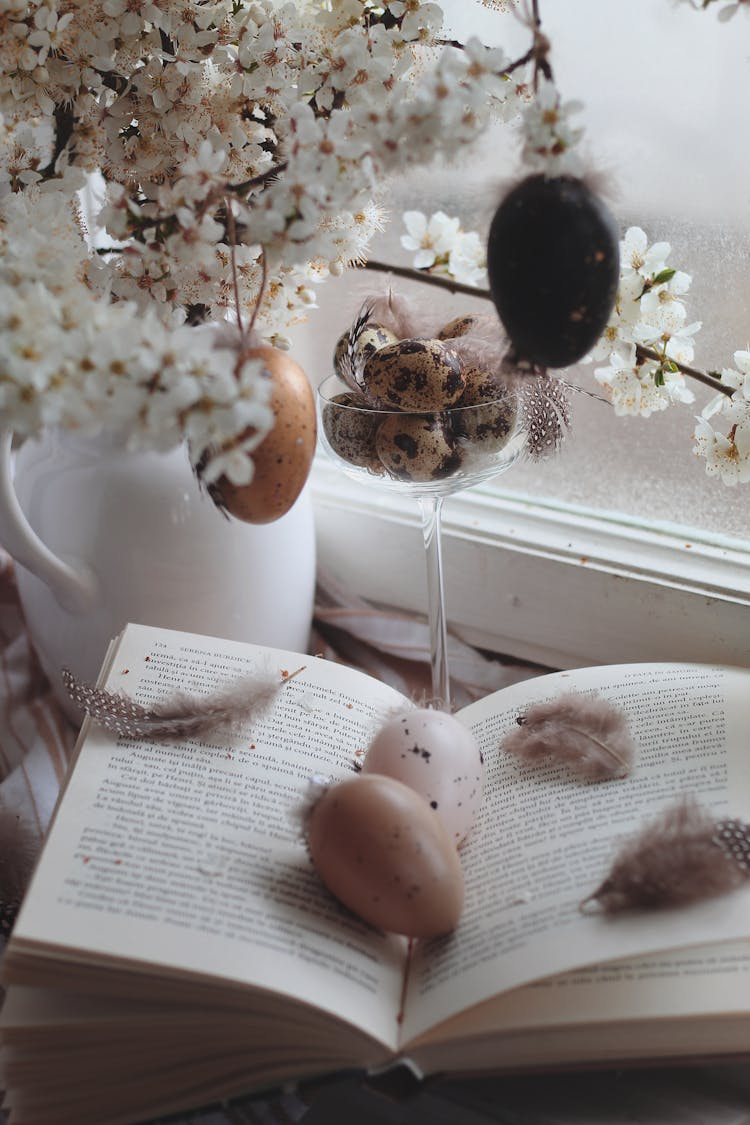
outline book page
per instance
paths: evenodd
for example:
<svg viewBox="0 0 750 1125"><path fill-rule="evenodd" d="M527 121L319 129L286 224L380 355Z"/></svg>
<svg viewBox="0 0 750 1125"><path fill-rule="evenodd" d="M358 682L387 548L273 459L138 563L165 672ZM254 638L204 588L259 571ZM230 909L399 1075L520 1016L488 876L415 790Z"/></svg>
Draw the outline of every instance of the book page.
<svg viewBox="0 0 750 1125"><path fill-rule="evenodd" d="M277 991L329 1011L390 1046L394 1045L404 961L404 940L378 934L343 909L323 887L310 862L294 812L304 800L311 776L346 777L384 716L403 700L395 691L362 674L319 659L174 632L129 626L113 656L106 686L124 692L146 706L178 690L201 695L251 674L290 678L279 691L271 713L227 739L175 742L118 741L91 723L15 929L15 937L185 972L211 975Z"/></svg>
<svg viewBox="0 0 750 1125"><path fill-rule="evenodd" d="M750 756L747 752L746 710L750 677L746 671L686 665L629 665L558 673L516 685L465 709L458 717L474 730L487 762L487 784L479 822L461 853L466 881L466 907L455 934L423 945L413 961L405 1012L404 1041L480 1001L533 980L587 965L705 943L747 938L750 888L685 908L607 916L581 914L578 904L603 881L619 845L662 811L679 793L692 793L716 816L750 816ZM629 778L599 782L577 781L563 765L531 767L502 752L501 741L527 706L571 690L596 690L627 713L639 756Z"/></svg>

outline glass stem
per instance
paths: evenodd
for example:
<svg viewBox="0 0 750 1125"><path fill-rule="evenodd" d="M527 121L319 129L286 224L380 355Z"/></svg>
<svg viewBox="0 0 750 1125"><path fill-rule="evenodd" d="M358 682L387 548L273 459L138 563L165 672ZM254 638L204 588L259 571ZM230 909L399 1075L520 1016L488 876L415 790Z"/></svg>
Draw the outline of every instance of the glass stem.
<svg viewBox="0 0 750 1125"><path fill-rule="evenodd" d="M428 618L430 637L430 650L433 704L441 707L448 712L451 710L449 673L447 653L447 634L442 565L441 534L441 516L443 499L439 496L419 497L427 568Z"/></svg>

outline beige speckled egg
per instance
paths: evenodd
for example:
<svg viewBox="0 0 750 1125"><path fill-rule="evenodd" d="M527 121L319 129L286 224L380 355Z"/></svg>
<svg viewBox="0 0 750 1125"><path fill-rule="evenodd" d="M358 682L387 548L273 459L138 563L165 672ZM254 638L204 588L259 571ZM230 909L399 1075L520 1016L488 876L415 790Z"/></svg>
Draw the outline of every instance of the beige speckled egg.
<svg viewBox="0 0 750 1125"><path fill-rule="evenodd" d="M452 422L459 444L464 441L471 445L475 453L487 454L498 451L506 445L515 430L518 413L518 396L514 390L493 379L492 375L481 369L465 368L467 387L459 405L473 408L453 411Z"/></svg>
<svg viewBox="0 0 750 1125"><path fill-rule="evenodd" d="M356 366L361 370L365 363L373 353L386 345L397 342L397 337L392 331L371 321L357 336L352 350L354 355ZM334 351L334 367L336 372L346 380L347 376L346 365L350 347L351 333L347 330L337 341Z"/></svg>
<svg viewBox="0 0 750 1125"><path fill-rule="evenodd" d="M373 773L393 777L407 785L421 795L441 820L457 846L466 838L472 827L482 800L485 770L483 756L472 733L453 716L439 710L416 708L387 721L370 743L363 765L363 776Z"/></svg>
<svg viewBox="0 0 750 1125"><path fill-rule="evenodd" d="M441 328L437 336L438 340L447 340L463 336L493 322L491 317L479 314L466 314L455 318Z"/></svg>
<svg viewBox="0 0 750 1125"><path fill-rule="evenodd" d="M304 370L285 352L269 346L262 346L248 351L248 359L261 358L272 381L270 404L274 417L273 429L252 453L255 474L248 485L236 485L226 477L221 477L210 486L210 492L216 503L231 515L243 521L255 524L271 523L289 511L299 496L308 477L315 449L317 432L314 393Z"/></svg>
<svg viewBox="0 0 750 1125"><path fill-rule="evenodd" d="M363 376L363 388L367 398L380 408L417 411L440 410L446 408L458 400L464 389L464 381L458 356L438 340L408 339L384 346L370 356L364 367Z"/></svg>
<svg viewBox="0 0 750 1125"><path fill-rule="evenodd" d="M385 469L394 478L405 481L430 482L444 479L456 471L461 463L461 455L452 432L437 415L392 414L387 416L378 429L376 436L376 451Z"/></svg>
<svg viewBox="0 0 750 1125"><path fill-rule="evenodd" d="M343 460L356 467L364 468L378 475L383 475L385 470L376 450L376 435L381 419L376 412L369 410L364 400L352 392L345 392L335 396L322 410L322 425L325 436L332 450Z"/></svg>
<svg viewBox="0 0 750 1125"><path fill-rule="evenodd" d="M464 898L463 875L456 847L441 822L420 795L400 781L373 773L348 779L330 787L315 804L308 819L307 834L311 859L324 884L343 904L368 923L384 931L419 938L433 937L453 931L459 920Z"/></svg>

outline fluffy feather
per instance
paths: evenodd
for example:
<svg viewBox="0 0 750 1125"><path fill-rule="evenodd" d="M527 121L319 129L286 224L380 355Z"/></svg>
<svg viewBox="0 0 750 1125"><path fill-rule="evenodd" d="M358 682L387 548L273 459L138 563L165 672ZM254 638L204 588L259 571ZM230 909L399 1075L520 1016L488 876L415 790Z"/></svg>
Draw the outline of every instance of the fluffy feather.
<svg viewBox="0 0 750 1125"><path fill-rule="evenodd" d="M372 320L372 302L365 302L348 332L348 336L346 352L339 359L339 370L345 382L353 392L361 393L363 382L363 367L362 358L358 353L356 345L362 333Z"/></svg>
<svg viewBox="0 0 750 1125"><path fill-rule="evenodd" d="M492 316L477 316L470 329L460 336L443 338L444 344L458 354L463 364L481 369L501 380L505 384L516 383L517 373L513 368L509 370L505 364L509 343L499 320Z"/></svg>
<svg viewBox="0 0 750 1125"><path fill-rule="evenodd" d="M210 731L232 731L244 723L261 718L271 706L280 688L302 669L281 679L259 676L246 677L225 689L208 696L195 697L184 693L177 693L148 709L137 703L123 692L113 692L80 682L68 669L62 669L63 682L72 700L93 719L119 738L128 739L146 738L152 740L193 736Z"/></svg>
<svg viewBox="0 0 750 1125"><path fill-rule="evenodd" d="M735 821L716 821L690 796L683 796L679 801L665 810L661 816L624 845L616 857L608 875L595 892L580 903L583 911L591 904L609 914L636 908L660 908L683 905L725 893L741 885L750 875L750 825Z"/></svg>
<svg viewBox="0 0 750 1125"><path fill-rule="evenodd" d="M502 744L506 751L529 763L552 759L566 764L577 776L594 780L628 775L635 757L635 747L630 736L625 714L601 696L567 693L552 701L535 705L517 719L519 727L507 735Z"/></svg>
<svg viewBox="0 0 750 1125"><path fill-rule="evenodd" d="M389 288L385 294L373 295L366 300L371 312L371 320L393 332L399 340L417 338L434 338L440 330L443 317L439 322L436 317L433 303L428 303L427 298L404 297L396 294Z"/></svg>

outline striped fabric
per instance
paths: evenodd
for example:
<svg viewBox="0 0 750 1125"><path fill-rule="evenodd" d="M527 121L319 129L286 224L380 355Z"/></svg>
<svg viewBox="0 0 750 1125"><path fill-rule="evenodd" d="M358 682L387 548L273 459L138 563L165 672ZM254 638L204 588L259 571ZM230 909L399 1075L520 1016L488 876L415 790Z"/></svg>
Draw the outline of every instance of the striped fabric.
<svg viewBox="0 0 750 1125"><path fill-rule="evenodd" d="M40 842L46 829L72 752L76 733L53 699L28 639L16 594L12 561L0 548L0 803L16 812Z"/></svg>

